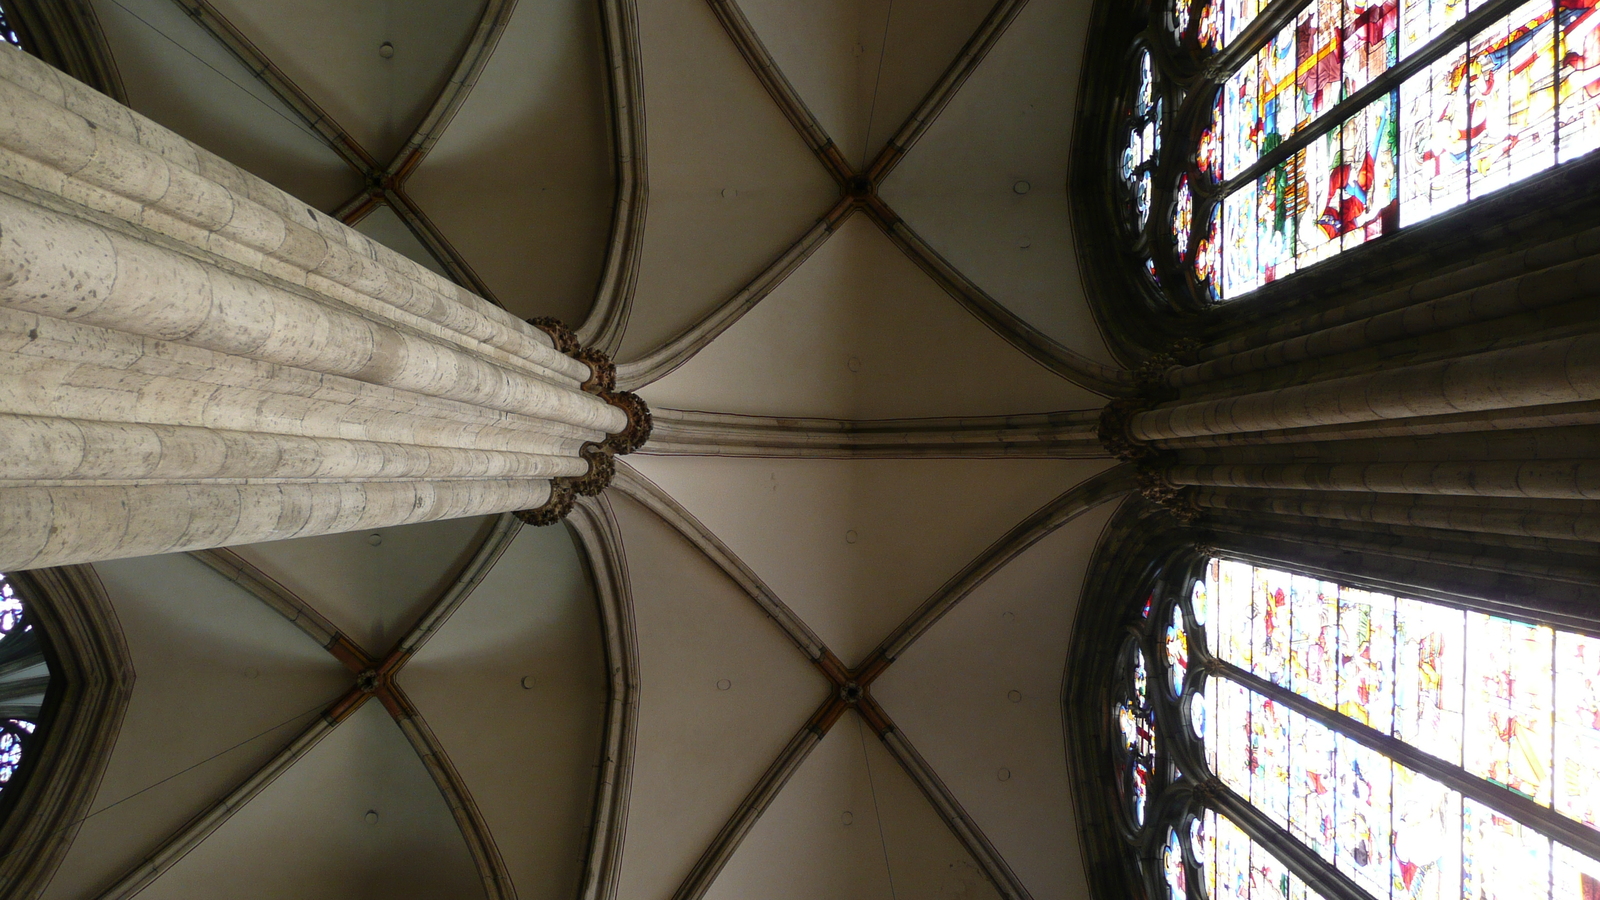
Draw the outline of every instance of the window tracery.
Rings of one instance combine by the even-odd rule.
[[[29,617],[25,602],[13,583],[4,573],[0,573],[0,795],[18,773],[33,743],[50,676],[49,667]]]
[[[1135,41],[1119,177],[1125,189],[1134,254],[1167,294],[1186,306],[1233,300],[1318,263],[1502,189],[1600,148],[1600,20],[1591,0],[1195,0],[1165,4],[1164,28],[1148,29]],[[1170,98],[1170,114],[1162,116],[1162,97]]]
[[[21,49],[22,43],[20,38],[11,24],[4,9],[0,7],[0,39]]]
[[[1130,631],[1115,714],[1123,724],[1118,773],[1126,778],[1147,752],[1148,778],[1129,780],[1130,816],[1125,833],[1150,896],[1175,900],[1530,900],[1593,900],[1600,895],[1600,635],[1431,600],[1222,556],[1200,557],[1152,577],[1157,586]],[[1147,659],[1164,687],[1151,692]]]

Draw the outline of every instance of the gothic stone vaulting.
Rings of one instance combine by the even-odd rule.
[[[1589,153],[1591,8],[1560,0],[1527,14],[1508,1],[1431,13],[1429,4],[1042,0],[0,0],[0,468],[0,834],[0,898],[256,897],[727,898],[1406,898],[1600,896],[1600,810],[1582,752],[1485,764],[1425,747],[1274,671],[1242,578],[1384,597],[1396,619],[1424,606],[1585,647],[1600,630],[1600,159]],[[1537,895],[1459,859],[1445,890],[1400,824],[1351,851],[1333,812],[1327,844],[1253,782],[1279,765],[1260,722],[1218,700],[1227,685],[1461,796],[1455,828],[1469,838],[1475,810],[1547,849]],[[1411,178],[1416,86],[1466,46],[1462,187]],[[1547,672],[1546,728],[1507,685],[1504,742],[1562,733],[1600,758],[1600,673],[1581,652]],[[1506,59],[1533,73],[1551,69],[1485,130],[1470,128]]]

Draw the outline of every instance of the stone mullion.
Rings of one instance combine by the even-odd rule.
[[[1211,660],[1208,664],[1216,673],[1280,704],[1384,756],[1459,792],[1462,796],[1490,807],[1519,822],[1592,858],[1600,859],[1600,833],[1537,802],[1508,789],[1496,786],[1460,767],[1423,752],[1409,744],[1341,715],[1294,692],[1221,660]]]
[[[1203,804],[1223,814],[1260,847],[1282,862],[1296,875],[1327,900],[1373,900],[1371,895],[1251,804],[1214,778],[1209,779],[1196,790]]]

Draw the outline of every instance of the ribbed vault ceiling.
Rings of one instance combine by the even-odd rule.
[[[1085,891],[1067,779],[1060,685],[1087,560],[1112,508],[1083,504],[1110,460],[962,453],[778,458],[651,454],[647,446],[580,526],[533,529],[492,517],[97,565],[127,636],[139,680],[96,806],[47,896],[511,897],[548,898],[1080,897]],[[622,361],[620,377],[659,410],[850,421],[1001,417],[1098,408],[1096,363],[1108,360],[1078,278],[1065,190],[1069,140],[1089,0],[817,0],[486,0],[93,0],[133,107],[522,316],[558,316]],[[876,679],[859,707],[835,700],[844,681]],[[381,672],[376,693],[351,692],[364,668]],[[333,728],[319,714],[361,703]],[[226,797],[237,809],[202,825]]]

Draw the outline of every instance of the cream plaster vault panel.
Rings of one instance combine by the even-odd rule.
[[[192,818],[225,794],[279,750],[351,684],[348,672],[314,641],[260,601],[187,555],[167,555],[95,564],[127,640],[136,676],[134,690],[112,757],[87,819],[44,896],[53,900],[96,896]]]
[[[480,0],[250,0],[213,0],[214,5],[362,146],[382,167],[387,165],[410,137],[446,84],[478,24],[485,3]],[[381,56],[380,46],[387,41],[394,51],[391,57]]]
[[[631,463],[671,494],[748,564],[848,665],[854,665],[948,579],[1029,514],[1084,479],[1105,469],[1106,460],[795,460],[635,456]]]
[[[583,322],[593,300],[609,238],[614,187],[613,152],[608,127],[607,71],[600,35],[599,3],[594,0],[544,0],[519,3],[478,81],[437,144],[406,184],[409,194],[506,307],[520,317],[554,316],[575,329]]]
[[[1090,7],[1090,0],[1031,0],[931,127],[879,189],[891,206],[939,253],[993,297],[1036,328],[1079,353],[1107,362],[1111,361],[1092,316],[1077,265],[1066,187],[1075,93]],[[1027,182],[1027,193],[1018,193],[1018,182]]]
[[[331,621],[374,657],[383,657],[440,596],[480,546],[496,517],[476,517],[256,544],[233,549],[290,590]]]
[[[914,643],[873,687],[874,695],[902,732],[932,766],[1035,898],[1088,896],[1067,772],[1062,719],[1062,681],[1073,623],[1090,557],[1117,503],[1113,501],[1082,514],[999,570]]]
[[[181,861],[139,895],[142,900],[207,900],[211,898],[335,900],[374,898],[445,900],[482,897],[482,883],[455,820],[419,757],[380,704],[372,700],[355,713]]]
[[[599,612],[583,561],[567,527],[523,528],[488,575],[401,672],[400,681],[449,756],[481,810],[521,900],[567,900],[577,894],[585,858],[608,693]]]
[[[647,121],[649,198],[639,282],[620,360],[636,359],[693,324],[741,288],[815,223],[839,196],[835,185],[761,86],[703,0],[654,0],[639,5]]]
[[[767,298],[681,367],[640,393],[655,406],[739,414],[859,419],[1016,414],[1100,407],[1104,400],[1050,373],[981,324],[899,251],[865,216],[855,215]]]
[[[895,8],[891,0],[818,0],[801,4],[777,0],[746,0],[738,4],[790,83],[855,169],[863,171],[930,91],[993,6],[992,0],[931,0]]]
[[[361,189],[362,179],[234,56],[170,0],[92,0],[133,109],[323,211],[332,211]]]
[[[442,276],[448,277],[443,267],[392,208],[382,204],[353,226],[358,232],[385,245]]]
[[[640,658],[638,741],[618,898],[622,900],[658,900],[671,895],[739,803],[827,694],[827,683],[759,607],[678,534],[641,506],[613,492],[610,498],[621,526],[633,590]]]
[[[998,897],[992,885],[911,779],[855,714],[847,713],[815,748],[747,836],[707,894],[707,900],[850,898],[857,900],[890,900],[895,897],[982,900]]]

